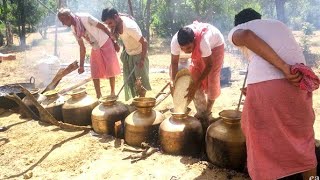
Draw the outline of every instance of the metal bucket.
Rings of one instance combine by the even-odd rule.
[[[2,86],[0,86],[0,108],[9,109],[15,108],[18,107],[18,103],[17,105],[14,101],[4,97],[5,95],[14,93],[22,99],[26,96],[22,93],[19,87],[19,84],[28,90],[31,90],[35,88],[35,78],[33,77],[31,77],[29,83],[19,83],[9,84]]]

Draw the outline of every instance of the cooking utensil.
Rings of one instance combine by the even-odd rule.
[[[118,98],[125,85],[127,84],[130,78],[134,72],[136,67],[136,64],[135,64],[128,77],[123,85],[120,89],[117,95],[116,94],[116,98]]]
[[[240,96],[237,108],[236,110],[239,111],[240,106],[242,98],[243,93],[241,91]],[[248,72],[248,67],[245,75],[245,77],[242,87],[243,90],[244,88],[246,83]]]
[[[12,109],[13,108],[18,107],[18,103],[17,105],[14,101],[4,97],[7,94],[14,93],[22,99],[26,96],[21,92],[21,91],[19,87],[20,84],[22,86],[29,90],[31,90],[35,88],[35,78],[30,76],[29,83],[21,83],[7,84],[3,86],[0,86],[0,108],[8,109]]]

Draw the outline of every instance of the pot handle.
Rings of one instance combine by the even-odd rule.
[[[35,84],[35,78],[32,76],[31,76],[29,81],[30,81],[31,84]]]

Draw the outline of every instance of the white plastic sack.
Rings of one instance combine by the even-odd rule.
[[[37,70],[36,77],[36,87],[40,88],[44,88],[51,82],[58,71],[59,71],[60,67],[60,61],[58,57],[49,55],[46,55],[40,60],[39,61],[35,66],[36,72]]]

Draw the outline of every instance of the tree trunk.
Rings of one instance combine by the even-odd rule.
[[[285,8],[284,6],[286,2],[286,0],[275,0],[276,8],[277,15],[277,19],[285,23],[287,22],[285,14]]]
[[[13,45],[13,35],[11,25],[8,21],[6,24],[6,34],[8,39],[7,40],[7,45]]]
[[[67,3],[66,0],[59,0],[58,5],[59,8],[66,7],[67,7]]]
[[[174,17],[174,12],[173,12],[174,10],[172,6],[172,0],[167,0],[165,1],[167,9],[167,14],[168,22],[169,24],[167,25],[169,34],[171,36],[173,36],[176,31],[176,29],[173,29],[175,21],[174,20],[173,15]]]
[[[7,21],[7,15],[8,11],[7,4],[7,0],[2,0],[3,8],[3,15],[4,23],[6,27],[6,34],[5,32],[6,40],[6,45],[12,45],[13,43],[13,37],[11,32],[10,25]]]
[[[128,0],[128,4],[130,12],[130,14],[133,18],[134,16],[133,11],[132,4],[131,0]]]
[[[146,35],[147,41],[149,44],[150,40],[150,27],[151,21],[150,23],[151,15],[151,4],[152,0],[147,0],[146,7],[146,12],[145,10],[146,14],[146,24],[145,22],[146,26]]]
[[[25,47],[26,43],[26,31],[25,26],[26,22],[25,11],[25,7],[24,5],[25,1],[18,1],[18,5],[19,19],[19,26],[21,26],[21,30],[19,31],[20,45],[21,47]]]

